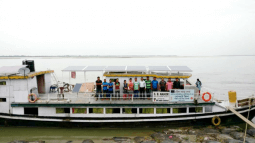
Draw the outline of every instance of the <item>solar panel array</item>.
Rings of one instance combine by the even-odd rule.
[[[122,71],[126,71],[126,66],[109,66],[104,70],[107,71],[116,71],[121,72]]]
[[[61,71],[83,71],[84,70],[86,66],[70,66],[66,68]]]
[[[146,66],[107,66],[109,67],[105,66],[70,66],[66,68],[61,71],[95,71],[118,72],[135,71],[145,72],[147,71]],[[189,67],[185,66],[148,66],[148,71],[171,71],[188,72],[192,72],[192,71]]]
[[[168,67],[166,66],[149,66],[149,71],[170,71]]]
[[[145,66],[127,66],[127,71],[147,71]]]
[[[85,68],[84,71],[102,71],[107,67],[105,66],[89,66]]]
[[[189,67],[185,66],[167,66],[169,67],[171,71],[175,71],[188,72],[192,72],[192,71]]]

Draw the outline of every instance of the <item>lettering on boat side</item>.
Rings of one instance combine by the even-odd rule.
[[[179,89],[174,89],[169,92],[153,92],[154,103],[155,102],[160,102],[164,101],[173,102],[192,102],[194,99],[194,90],[192,89],[186,89],[182,90],[184,89],[178,90]]]
[[[176,102],[177,101],[193,101],[194,99],[194,90],[192,89],[186,89],[182,90],[174,90],[174,92],[171,91],[170,94],[170,101]]]

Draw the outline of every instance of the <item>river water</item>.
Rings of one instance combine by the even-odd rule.
[[[29,59],[35,60],[35,67],[37,71],[49,69],[54,70],[59,80],[72,83],[84,82],[84,73],[77,73],[77,77],[75,80],[71,79],[69,81],[69,73],[62,72],[61,70],[69,66],[93,66],[91,65],[101,66],[163,66],[167,65],[172,66],[187,66],[193,70],[190,80],[193,84],[198,77],[202,82],[202,91],[209,91],[216,97],[220,99],[228,99],[228,90],[235,90],[237,93],[237,98],[244,98],[255,94],[255,65],[254,67],[255,60],[255,56],[213,56],[209,57],[167,57],[159,58],[161,57],[145,58],[37,58],[4,58],[0,58],[0,66],[4,66],[21,65],[23,59]],[[63,142],[69,139],[74,139],[81,140],[85,138],[94,138],[95,142],[99,138],[119,135],[120,136],[134,136],[146,134],[149,134],[155,130],[150,128],[146,129],[80,129],[50,128],[26,128],[22,127],[18,128],[10,127],[0,127],[0,140],[4,142],[19,139],[31,139],[31,135],[36,139],[49,140],[50,143],[58,140],[62,140],[58,142]],[[97,76],[101,76],[102,72],[88,72],[86,75],[86,82],[94,82]]]

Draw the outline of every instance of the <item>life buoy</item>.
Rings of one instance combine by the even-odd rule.
[[[206,102],[207,102],[211,100],[211,94],[209,92],[205,92],[204,94],[203,92],[202,99]],[[207,93],[209,96],[209,98],[207,99],[204,98]]]
[[[215,115],[212,119],[212,124],[216,126],[219,126],[221,122],[221,121],[220,117],[216,116]],[[219,122],[215,123],[215,119],[219,120],[217,121]]]
[[[32,93],[28,95],[28,101],[31,103],[35,103],[37,101],[37,97],[36,94]],[[30,96],[34,96],[35,99],[33,100],[30,99]]]

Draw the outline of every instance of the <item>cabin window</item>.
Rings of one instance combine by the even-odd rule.
[[[24,108],[24,114],[31,115],[38,115],[38,108]]]
[[[70,108],[56,108],[56,112],[57,114],[66,113],[70,113]]]
[[[6,102],[6,98],[0,98],[0,102]]]
[[[171,113],[170,108],[156,108],[156,114],[170,114]]]
[[[154,108],[139,108],[139,113],[142,114],[154,114]]]
[[[137,114],[137,108],[123,108],[123,114]]]
[[[212,106],[206,106],[205,108],[205,112],[212,112]]]
[[[189,113],[202,113],[203,111],[203,107],[190,107],[189,109]]]
[[[6,81],[0,81],[0,85],[6,85]]]
[[[87,108],[72,108],[72,113],[75,114],[87,114]]]
[[[106,114],[120,114],[120,108],[106,108]]]
[[[103,108],[89,108],[89,113],[98,114],[103,114],[104,112]]]
[[[174,114],[177,113],[187,113],[187,108],[173,108],[173,112]]]

